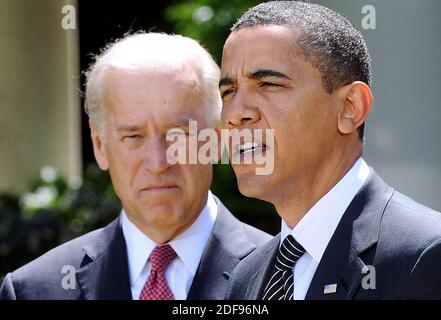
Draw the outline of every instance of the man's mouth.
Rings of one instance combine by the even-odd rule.
[[[155,192],[165,192],[174,190],[178,187],[176,185],[170,184],[154,184],[147,186],[140,191]]]
[[[246,142],[244,143],[239,145],[238,148],[240,154],[244,154],[257,151],[257,150],[261,150],[263,151],[266,147],[266,145],[264,144],[260,144],[256,142]]]

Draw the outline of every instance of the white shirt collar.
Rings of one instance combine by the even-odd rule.
[[[192,225],[169,243],[176,253],[178,258],[182,260],[185,266],[193,276],[195,275],[201,258],[217,217],[218,209],[217,204],[211,192],[209,190],[206,205]],[[132,286],[141,273],[151,253],[157,244],[141,231],[128,219],[127,215],[123,209],[121,212],[121,224],[127,248],[129,272],[131,284]]]
[[[324,196],[311,208],[292,230],[288,226],[282,218],[281,237],[282,241],[287,235],[292,234],[296,241],[301,244],[317,263],[319,263],[329,242],[337,227],[343,215],[350,203],[358,192],[369,176],[370,169],[364,160],[360,158],[340,181]]]

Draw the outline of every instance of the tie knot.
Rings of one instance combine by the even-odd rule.
[[[167,244],[168,245],[164,245],[156,246],[150,255],[150,259],[151,267],[153,271],[164,272],[168,266],[174,259],[176,257],[176,253],[171,246]]]
[[[288,235],[283,241],[279,249],[275,266],[278,270],[283,271],[291,270],[299,258],[305,253],[305,249],[296,241],[292,235]]]

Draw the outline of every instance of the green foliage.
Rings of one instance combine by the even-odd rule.
[[[223,45],[229,33],[230,28],[237,19],[249,8],[261,2],[256,0],[231,0],[227,1],[221,0],[196,0],[192,1],[178,1],[168,7],[165,11],[165,19],[173,25],[176,33],[191,37],[200,41],[215,58],[218,63],[220,62]]]
[[[113,190],[108,174],[100,170],[95,164],[87,168],[82,183],[76,182],[69,184],[52,169],[47,167],[43,169],[41,176],[32,183],[31,191],[20,196],[4,193],[0,194],[0,277],[37,257],[56,246],[62,243],[85,233],[104,226],[117,217],[120,207],[120,203]],[[49,179],[45,173],[53,171]]]

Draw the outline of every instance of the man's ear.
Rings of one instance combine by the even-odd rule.
[[[337,90],[341,90],[342,107],[338,115],[338,129],[341,134],[349,134],[355,131],[366,121],[373,104],[373,96],[371,90],[368,85],[360,81],[355,81]]]
[[[102,139],[102,138],[99,134],[98,130],[95,127],[91,122],[89,119],[89,124],[93,146],[94,155],[97,162],[100,168],[105,171],[108,170],[109,167],[104,145]]]

